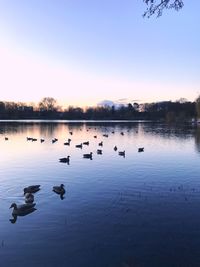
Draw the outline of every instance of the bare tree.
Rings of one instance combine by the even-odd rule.
[[[39,109],[42,111],[56,111],[57,109],[56,102],[57,102],[54,98],[50,97],[44,97],[39,103]]]
[[[144,2],[147,6],[147,8],[143,15],[144,17],[148,17],[148,18],[152,16],[152,15],[156,15],[158,17],[162,15],[164,9],[173,9],[177,11],[179,11],[183,6],[184,5],[183,0],[143,0]]]

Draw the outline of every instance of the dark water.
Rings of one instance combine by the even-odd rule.
[[[0,266],[27,266],[112,267],[147,267],[200,266],[200,131],[190,126],[171,126],[149,123],[117,123],[111,122],[75,123],[7,123],[0,122],[0,129]],[[26,216],[18,216],[15,223],[11,223],[12,211],[9,207],[14,201],[18,204],[24,203],[23,188],[33,184],[41,184],[41,190],[35,194],[36,211]],[[66,193],[63,200],[52,191],[52,186],[65,184]],[[45,139],[45,143],[27,141],[26,136]],[[59,158],[71,155],[70,164],[59,163]],[[99,141],[103,141],[103,155],[97,155],[96,150],[102,148],[98,146]],[[74,146],[88,140],[90,146],[84,146],[82,150]],[[125,150],[125,158],[113,150],[115,144],[121,152]],[[93,152],[93,160],[83,158],[83,154]],[[70,147],[62,145],[68,138],[72,139]],[[144,152],[138,153],[138,147],[144,147]],[[58,137],[58,142],[52,144],[51,140]],[[5,135],[10,139],[5,142]],[[69,131],[73,131],[73,135],[69,135]],[[108,138],[102,134],[109,134]]]

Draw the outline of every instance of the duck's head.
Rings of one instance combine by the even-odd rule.
[[[16,203],[12,203],[10,207],[11,208],[17,208],[17,207]]]
[[[27,188],[24,188],[24,196],[27,192],[28,194],[28,192]]]
[[[64,184],[61,184],[60,187],[63,188],[64,188]]]

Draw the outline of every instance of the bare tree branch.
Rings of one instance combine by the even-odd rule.
[[[147,6],[147,8],[143,15],[143,17],[148,17],[148,18],[152,16],[152,15],[156,15],[158,17],[162,15],[164,9],[173,9],[177,11],[179,11],[184,5],[183,0],[158,0],[160,1],[154,0],[143,0],[144,2]]]

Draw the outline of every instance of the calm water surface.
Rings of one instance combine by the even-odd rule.
[[[200,266],[200,133],[198,129],[186,126],[182,127],[171,127],[166,125],[150,123],[78,122],[70,123],[0,122],[0,255],[0,266],[31,266],[108,267],[147,267]],[[25,216],[18,216],[15,223],[11,223],[12,212],[9,208],[12,202],[19,204],[24,203],[23,188],[33,184],[41,184],[41,190],[35,194],[36,211]],[[52,191],[52,186],[65,184],[66,193],[63,200]],[[26,136],[45,139],[45,143],[27,141]],[[70,164],[59,163],[59,158],[70,155]],[[99,141],[103,141],[103,155],[96,154]],[[119,156],[113,149],[116,144],[119,151],[125,151],[126,157]],[[88,140],[90,146],[84,146],[82,150],[74,146]],[[83,158],[83,154],[93,152],[93,160]],[[72,139],[70,147],[62,145],[68,138]],[[144,153],[138,153],[138,147],[144,147]],[[52,138],[58,138],[58,142],[52,144]],[[5,142],[5,135],[10,139]],[[109,134],[108,138],[102,134]],[[73,135],[68,134],[72,131]]]

